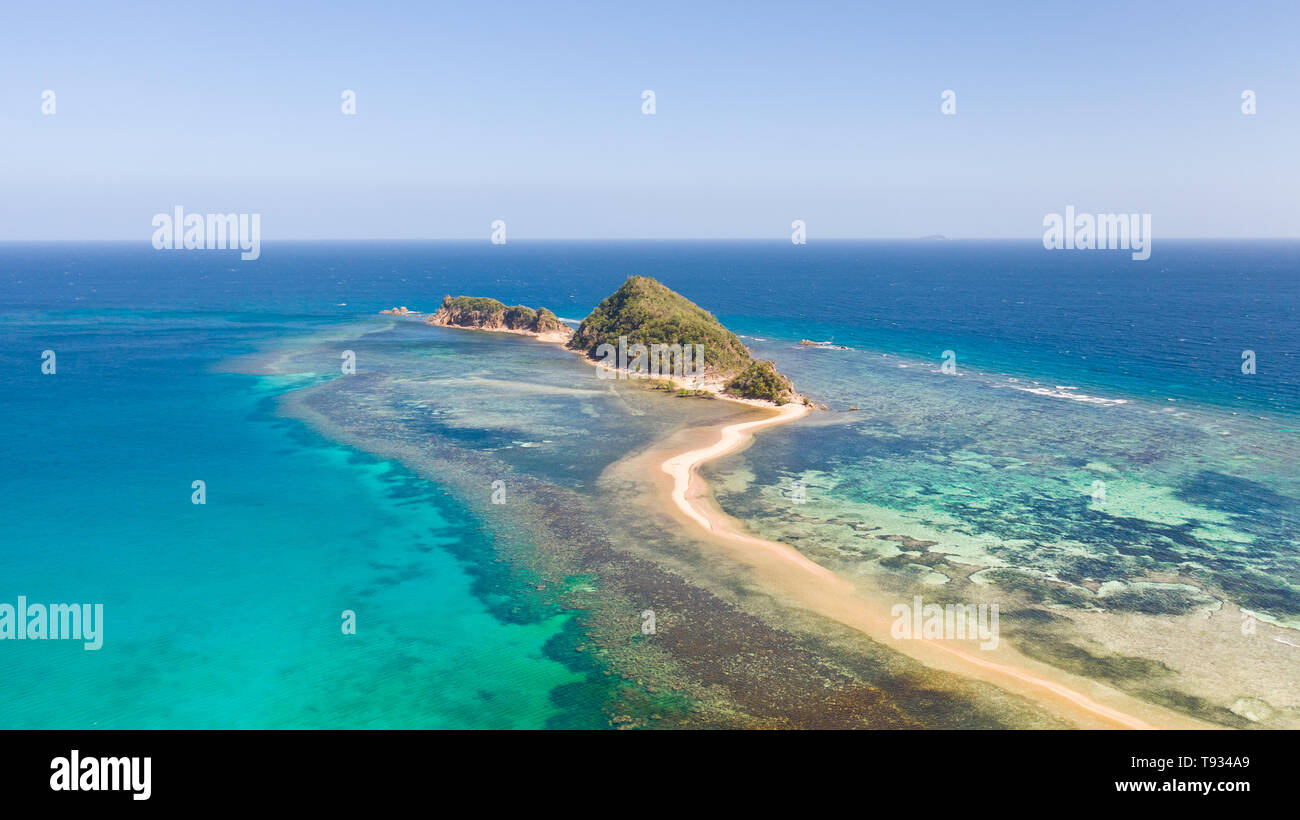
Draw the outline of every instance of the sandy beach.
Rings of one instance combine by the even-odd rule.
[[[814,410],[800,400],[783,405],[722,395],[722,380],[689,383],[709,390],[719,400],[767,413],[762,418],[686,430],[611,468],[640,476],[661,475],[657,482],[677,521],[689,532],[755,571],[765,587],[786,601],[857,630],[878,642],[933,668],[991,684],[1033,701],[1053,714],[1082,728],[1154,729],[1159,728],[1214,728],[1209,724],[1142,700],[1097,681],[1073,675],[1020,654],[1005,640],[994,650],[981,650],[975,640],[895,639],[891,633],[893,618],[889,613],[893,601],[881,590],[867,589],[862,579],[845,579],[788,545],[753,535],[719,508],[697,470],[706,463],[746,448],[760,430],[797,421]],[[481,332],[512,332],[562,347],[566,339],[526,332],[445,326]],[[588,365],[598,366],[598,362],[577,354]],[[682,387],[686,380],[670,379]]]
[[[1098,682],[1073,676],[1019,654],[1005,642],[995,651],[981,651],[973,641],[895,640],[890,632],[889,602],[870,599],[860,585],[840,577],[789,546],[752,535],[717,507],[698,471],[702,464],[745,448],[758,430],[795,421],[810,412],[804,405],[786,405],[766,418],[723,425],[696,432],[695,441],[704,438],[708,443],[683,450],[670,444],[641,455],[643,470],[655,461],[667,480],[661,484],[680,522],[754,568],[773,589],[809,610],[859,630],[876,640],[928,665],[993,684],[1041,704],[1054,714],[1085,728],[1207,728],[1206,723],[1142,701]]]

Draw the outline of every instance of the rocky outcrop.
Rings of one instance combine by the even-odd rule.
[[[449,296],[444,297],[440,309],[426,320],[428,324],[451,327],[456,327],[540,335],[570,335],[573,331],[546,308],[533,309],[522,305],[508,306],[497,300],[485,297]]]

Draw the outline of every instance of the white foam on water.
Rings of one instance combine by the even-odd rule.
[[[1043,387],[1027,387],[1012,385],[1012,389],[1037,395],[1055,398],[1060,398],[1107,406],[1127,404],[1129,400],[1123,399],[1111,399],[1074,392],[1075,388],[1052,389]]]

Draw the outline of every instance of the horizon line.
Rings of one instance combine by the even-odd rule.
[[[789,237],[720,236],[716,237],[534,237],[511,237],[505,244],[521,242],[770,242],[789,243]],[[952,237],[944,235],[909,236],[878,236],[866,237],[844,236],[818,237],[802,244],[821,242],[875,242],[880,241],[937,243],[968,241],[1006,241],[1041,242],[1042,236],[982,236]],[[260,242],[490,242],[490,237],[286,237],[264,238]],[[0,243],[62,243],[75,242],[150,243],[150,238],[114,238],[92,237],[66,238],[0,238]],[[1300,235],[1292,236],[1180,236],[1160,237],[1162,241],[1300,241]]]

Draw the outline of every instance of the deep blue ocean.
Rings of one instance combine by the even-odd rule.
[[[561,723],[577,709],[560,695],[580,677],[546,650],[566,616],[525,623],[498,618],[461,555],[486,539],[485,527],[452,495],[390,462],[352,450],[273,412],[273,398],[303,383],[230,371],[222,362],[323,333],[397,305],[432,311],[445,294],[486,295],[580,319],[630,275],[651,275],[707,309],[794,378],[801,391],[831,404],[853,401],[855,359],[809,367],[794,341],[832,341],[859,355],[937,367],[950,349],[963,370],[1116,401],[1163,403],[1259,420],[1258,436],[1295,436],[1300,419],[1300,241],[1164,241],[1144,263],[1123,252],[1046,252],[1037,241],[865,242],[515,242],[499,247],[485,242],[266,243],[255,263],[226,252],[160,252],[143,243],[0,243],[0,601],[102,602],[107,610],[106,647],[89,653],[73,642],[0,642],[0,727],[537,727]],[[1178,489],[1229,515],[1261,514],[1215,480]],[[380,639],[350,642],[339,634],[340,613],[361,608],[373,614],[357,626]],[[1265,533],[1290,532],[1295,498],[1279,494],[1280,516]],[[1280,617],[1296,603],[1281,586],[1271,593]],[[190,503],[195,479],[206,481],[208,504]],[[57,373],[42,374],[44,350],[56,351]],[[1242,373],[1243,351],[1254,351],[1256,373]]]
[[[269,243],[265,260],[247,263],[223,252],[176,254],[125,243],[5,243],[0,254],[0,311],[124,310],[217,313],[244,323],[301,315],[313,321],[346,318],[399,304],[432,310],[443,295],[489,293],[509,303],[545,304],[565,318],[581,318],[629,275],[651,275],[709,309],[737,333],[830,340],[846,345],[937,359],[948,348],[970,366],[1146,395],[1262,409],[1300,410],[1300,241],[1165,241],[1151,261],[1133,262],[1125,252],[1051,252],[1035,241],[826,242],[796,247],[787,242],[518,242],[496,247],[479,242]],[[1247,390],[1239,378],[1243,350],[1255,350],[1258,369]]]

